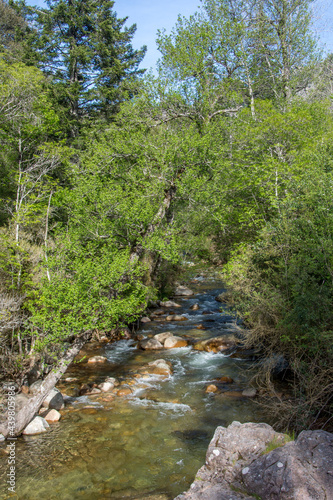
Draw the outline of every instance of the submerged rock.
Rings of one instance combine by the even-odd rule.
[[[172,364],[169,362],[163,359],[158,359],[158,360],[148,363],[147,372],[153,374],[170,376],[173,373]]]
[[[257,390],[254,388],[248,388],[242,391],[242,396],[248,397],[251,398],[255,397],[257,394]]]
[[[45,419],[39,416],[37,416],[31,421],[23,431],[24,436],[25,435],[32,435],[39,434],[45,432],[49,429],[49,425]]]
[[[230,384],[234,382],[234,380],[230,377],[228,376],[224,376],[216,379],[214,379],[218,382],[225,384]]]
[[[165,311],[162,309],[158,309],[154,310],[152,314],[151,315],[151,316],[156,317],[161,316],[165,314]]]
[[[218,303],[219,302],[223,303],[227,301],[227,294],[226,292],[222,292],[222,293],[215,297],[215,299]]]
[[[188,319],[187,317],[179,315],[170,315],[166,317],[166,320],[169,321],[187,321]]]
[[[119,389],[117,392],[117,396],[127,396],[131,395],[133,391],[128,387],[126,387]]]
[[[119,385],[119,381],[116,378],[112,377],[106,377],[105,382],[108,382],[114,385],[114,386],[118,386]]]
[[[107,362],[107,358],[103,356],[94,356],[88,359],[88,364],[103,363]]]

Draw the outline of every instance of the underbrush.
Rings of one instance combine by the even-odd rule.
[[[303,206],[302,216],[289,208],[274,224],[266,227],[255,244],[242,246],[237,249],[225,269],[224,277],[232,293],[233,306],[246,323],[245,340],[246,347],[255,347],[261,351],[265,359],[256,378],[263,395],[263,404],[280,429],[293,429],[298,432],[304,429],[333,429],[333,285],[331,231],[333,227],[332,220],[325,215],[325,220],[318,206]],[[274,378],[283,372],[287,378],[289,385],[288,393],[283,395],[275,389]],[[283,370],[278,367],[282,359],[285,366]]]

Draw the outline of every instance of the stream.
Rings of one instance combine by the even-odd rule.
[[[190,486],[198,469],[204,464],[206,450],[216,427],[229,425],[232,421],[255,422],[263,421],[263,416],[254,399],[239,396],[241,391],[249,387],[251,360],[224,354],[194,350],[192,346],[158,351],[144,351],[137,348],[137,343],[130,338],[113,343],[91,343],[84,352],[87,357],[99,355],[107,357],[107,363],[90,365],[85,361],[71,364],[57,388],[67,395],[61,421],[50,425],[50,430],[42,435],[19,437],[16,448],[17,494],[11,497],[6,492],[7,459],[2,454],[0,470],[2,490],[0,498],[14,498],[29,500],[40,498],[63,500],[128,499],[163,500],[172,499]],[[186,317],[186,321],[165,321],[165,315],[143,325],[138,332],[148,337],[167,330],[181,337],[200,340],[234,333],[237,328],[236,321],[226,306],[216,301],[215,297],[225,290],[223,284],[215,275],[204,274],[192,279],[189,285],[195,293],[192,297],[174,298],[182,307],[172,311]],[[122,387],[131,389],[132,393],[126,397],[107,393],[79,396],[78,388],[84,383],[102,383],[107,376],[117,378]],[[173,374],[167,378],[155,374],[143,373],[142,368],[156,359],[163,359],[172,363]],[[219,394],[206,393],[206,387],[216,379],[224,376],[233,378],[233,382],[225,385]],[[195,311],[189,308],[197,303],[200,308]],[[1,443],[2,451],[7,443]]]

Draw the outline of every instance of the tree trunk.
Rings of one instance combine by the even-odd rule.
[[[9,432],[8,426],[8,422],[2,423],[0,426],[0,433],[7,437],[14,437],[20,435],[24,429],[31,421],[35,417],[47,395],[49,394],[75,357],[84,345],[91,337],[91,333],[87,333],[76,339],[72,345],[61,359],[58,364],[48,375],[43,382],[37,394],[29,400],[23,408],[17,412],[15,419],[15,429],[13,432]]]

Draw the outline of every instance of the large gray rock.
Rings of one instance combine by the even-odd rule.
[[[46,432],[49,427],[49,425],[43,417],[38,416],[33,419],[23,431],[24,436],[25,435],[32,435],[39,434],[45,432]]]
[[[268,424],[261,424],[233,422],[228,428],[218,427],[208,448],[205,465],[198,472],[196,478],[189,491],[177,497],[177,500],[249,500],[254,496],[266,500],[333,500],[333,435],[324,431],[303,431],[295,442],[288,442],[288,436],[275,432]],[[267,449],[272,445],[276,447],[273,451],[266,453]]]
[[[324,500],[333,499],[333,434],[320,430],[315,431],[303,431],[296,441],[288,443],[258,458],[242,472],[243,482],[248,492],[271,500]]]
[[[64,408],[64,401],[63,397],[61,393],[58,389],[54,388],[53,388],[46,397],[43,402],[41,406],[51,409],[59,410]]]
[[[242,482],[242,470],[250,463],[258,457],[266,450],[268,444],[274,440],[281,443],[285,442],[286,436],[275,432],[272,427],[267,424],[256,424],[252,423],[242,424],[238,422],[233,422],[228,428],[218,427],[209,445],[206,456],[206,463],[197,473],[196,478],[189,491],[177,497],[177,500],[222,500],[226,499],[239,500],[254,500],[246,492]],[[237,493],[231,488],[237,488]]]

